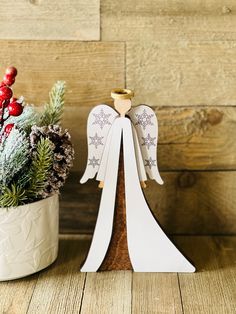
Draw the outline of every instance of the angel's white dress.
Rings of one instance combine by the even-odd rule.
[[[93,272],[98,270],[104,259],[109,246],[112,234],[117,180],[121,142],[123,143],[125,184],[127,231],[128,250],[133,269],[137,272],[194,272],[195,268],[180,252],[173,244],[165,234],[154,218],[147,204],[140,185],[140,180],[146,180],[145,166],[147,166],[149,177],[153,178],[161,184],[163,183],[157,167],[152,168],[152,164],[156,166],[152,158],[146,159],[146,165],[144,165],[143,158],[143,154],[139,141],[138,132],[132,122],[132,112],[130,113],[131,119],[122,117],[115,114],[107,135],[102,150],[101,160],[92,156],[88,160],[87,168],[81,182],[82,184],[95,175],[94,172],[98,171],[97,180],[104,181],[104,185],[95,229],[92,241],[87,258],[81,270],[85,272]],[[99,137],[96,131],[96,141],[93,136],[89,136],[92,144],[99,146]],[[104,105],[100,105],[104,107],[104,115],[107,109]],[[90,126],[97,124],[90,121]],[[102,146],[101,137],[100,138],[100,146]],[[96,118],[96,114],[93,113],[92,115]],[[139,110],[146,110],[139,107]],[[133,111],[133,115],[138,115]],[[155,151],[157,147],[152,147]],[[109,107],[109,110],[114,110]],[[151,169],[155,171],[150,172]]]

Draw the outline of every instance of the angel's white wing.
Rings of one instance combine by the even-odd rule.
[[[81,184],[85,183],[89,179],[94,178],[99,169],[100,163],[109,131],[115,119],[119,115],[116,111],[107,105],[101,104],[92,109],[89,115],[87,125],[87,132],[88,152],[88,156],[87,165],[83,176],[80,181]]]
[[[154,111],[149,107],[145,105],[138,105],[140,106],[134,107],[130,110],[128,114],[131,119],[134,126],[137,132],[139,143],[141,150],[144,164],[146,172],[150,179],[154,179],[158,184],[163,184],[163,181],[161,177],[158,169],[157,158],[157,151],[158,129],[158,122]]]

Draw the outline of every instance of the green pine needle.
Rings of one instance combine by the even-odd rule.
[[[20,205],[24,203],[27,199],[27,198],[25,194],[25,190],[19,187],[14,184],[12,184],[10,188],[6,187],[4,187],[2,193],[0,197],[0,207],[15,207]]]
[[[65,82],[63,81],[57,81],[52,88],[49,94],[49,104],[46,104],[44,110],[40,119],[39,126],[44,126],[52,124],[59,124],[63,113],[64,104],[65,86]]]
[[[26,194],[29,199],[35,199],[44,189],[46,185],[48,177],[49,176],[53,161],[53,157],[52,142],[48,139],[41,138],[37,145],[36,149],[36,153],[34,157],[32,159],[32,163],[30,169],[30,179],[29,186],[26,191]]]

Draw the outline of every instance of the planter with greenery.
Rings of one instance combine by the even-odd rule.
[[[17,72],[14,67],[9,67],[0,86],[0,281],[18,278],[31,274],[48,266],[56,259],[58,248],[58,213],[59,209],[58,200],[59,189],[63,186],[71,168],[74,156],[74,152],[68,131],[61,128],[60,123],[63,112],[64,102],[65,83],[61,81],[56,82],[49,95],[49,103],[44,106],[44,110],[40,111],[32,105],[26,105],[23,98],[14,98],[11,86],[14,82]]]

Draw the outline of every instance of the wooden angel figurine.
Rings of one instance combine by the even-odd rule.
[[[85,172],[80,182],[84,183],[88,180],[95,177],[100,182],[99,186],[103,189],[100,204],[97,220],[90,248],[86,259],[81,269],[82,272],[94,272],[100,270],[125,269],[132,269],[137,272],[194,272],[195,268],[180,252],[169,239],[163,231],[154,217],[147,203],[142,190],[147,179],[147,175],[158,183],[163,184],[158,168],[156,156],[158,131],[158,123],[155,113],[150,107],[143,105],[131,108],[132,91],[125,89],[117,89],[112,91],[111,95],[114,100],[114,109],[106,105],[98,105],[89,114],[87,127],[88,145],[88,160]],[[123,189],[119,187],[123,183]]]

